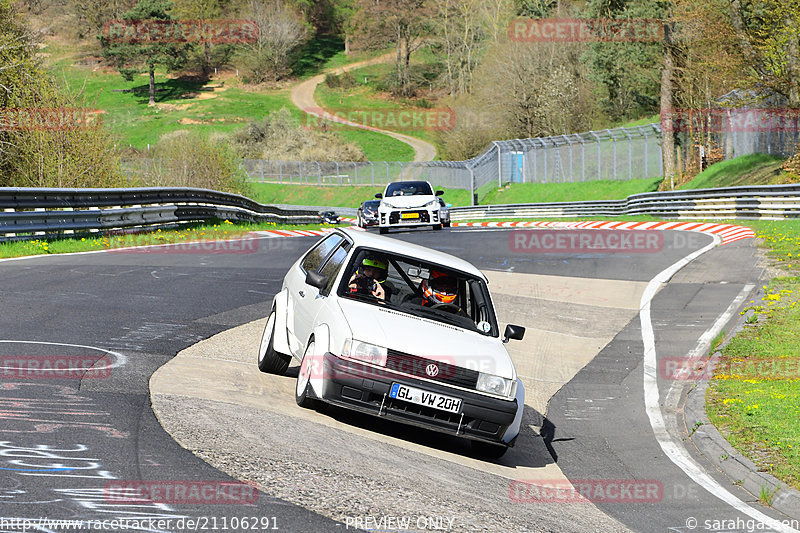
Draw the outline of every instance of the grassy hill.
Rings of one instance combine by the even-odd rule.
[[[738,186],[764,184],[787,183],[786,178],[781,168],[784,159],[765,154],[751,154],[716,163],[707,168],[688,182],[681,185],[678,189],[693,189]]]

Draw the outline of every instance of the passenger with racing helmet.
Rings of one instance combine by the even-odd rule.
[[[409,300],[409,302],[415,304],[426,307],[432,307],[438,305],[443,305],[444,309],[453,312],[462,312],[456,301],[458,293],[458,281],[456,277],[440,271],[432,270],[428,279],[423,279],[420,285],[420,290],[422,293],[422,297],[418,296]]]
[[[350,279],[348,286],[350,294],[358,294],[369,295],[381,300],[386,300],[386,290],[384,286],[388,273],[388,261],[383,255],[371,252],[367,252],[358,264],[354,273]]]

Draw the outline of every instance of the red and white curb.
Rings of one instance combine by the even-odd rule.
[[[452,223],[453,227],[485,227],[508,228],[514,227],[572,229],[605,229],[628,230],[656,230],[691,231],[720,236],[722,246],[742,239],[755,238],[755,233],[751,228],[728,224],[693,222],[629,222],[595,221],[569,222],[561,221],[533,221],[529,222],[482,222]]]

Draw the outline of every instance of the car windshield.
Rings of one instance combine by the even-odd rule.
[[[434,195],[431,187],[427,182],[421,181],[410,181],[408,182],[397,182],[389,184],[385,192],[385,197],[400,196],[431,195]]]
[[[498,337],[499,331],[485,282],[480,278],[436,264],[394,254],[361,248],[354,253],[338,291],[340,297],[356,299],[372,305],[388,307],[400,312],[455,326],[485,335]]]
[[[380,203],[380,201],[376,200],[374,201],[370,201],[364,202],[364,208],[367,209],[377,209]]]

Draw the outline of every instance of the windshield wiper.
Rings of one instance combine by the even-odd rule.
[[[441,319],[449,324],[457,326],[466,329],[477,331],[477,327],[470,318],[445,311],[432,309],[415,305],[402,308],[415,315],[414,311],[421,311],[422,314],[431,315]]]

